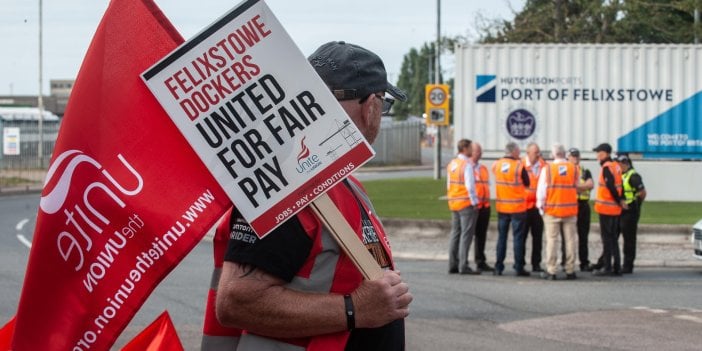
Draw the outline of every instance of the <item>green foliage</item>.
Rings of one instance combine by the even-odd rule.
[[[434,219],[447,220],[451,218],[445,198],[441,198],[446,195],[446,180],[435,180],[431,178],[410,178],[406,179],[377,180],[362,182],[373,202],[375,208],[381,217],[415,219]],[[702,216],[702,202],[657,202],[647,201],[643,204],[640,224],[695,224]],[[592,210],[592,222],[598,222],[598,215]],[[496,212],[492,210],[492,220],[496,220]]]
[[[696,3],[700,7],[699,0],[527,0],[523,10],[515,16],[514,21],[495,20],[487,21],[478,29],[480,33],[480,42],[485,43],[691,43],[694,38],[694,20],[693,15]]]

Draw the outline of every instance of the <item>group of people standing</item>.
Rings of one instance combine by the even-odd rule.
[[[452,227],[449,243],[449,274],[481,274],[484,270],[497,275],[503,275],[509,229],[511,225],[513,236],[514,268],[516,276],[531,276],[526,267],[526,248],[528,236],[531,235],[531,272],[540,272],[542,279],[557,280],[559,251],[566,279],[576,279],[575,266],[577,249],[581,272],[591,272],[595,275],[619,275],[633,272],[636,249],[636,234],[641,205],[647,194],[640,176],[634,169],[628,156],[620,155],[616,161],[611,158],[612,148],[606,142],[593,149],[602,168],[599,176],[594,208],[599,215],[603,252],[595,264],[589,262],[588,241],[590,222],[590,192],[595,187],[591,172],[580,165],[580,151],[574,147],[568,150],[561,144],[554,144],[551,150],[552,162],[546,162],[541,155],[541,150],[536,143],[527,144],[525,158],[520,158],[521,150],[517,143],[511,142],[506,145],[504,156],[493,163],[490,169],[480,162],[482,155],[481,145],[464,138],[457,142],[458,156],[447,165],[447,195],[449,208],[452,213]],[[495,267],[488,266],[485,257],[485,245],[490,217],[490,172],[495,183],[495,202],[498,232]],[[474,252],[475,269],[470,267],[468,257],[473,237],[476,241]],[[618,240],[620,231],[624,239],[624,263],[620,258]],[[546,243],[546,262],[542,269],[542,256],[544,235]]]

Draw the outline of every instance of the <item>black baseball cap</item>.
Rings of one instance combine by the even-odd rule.
[[[631,161],[627,154],[620,154],[622,155],[618,155],[616,159],[618,163],[619,162],[624,163],[631,164]]]
[[[603,151],[607,153],[611,153],[612,152],[612,148],[610,144],[608,143],[602,143],[592,150],[596,152]]]
[[[580,157],[580,151],[576,148],[571,148],[568,150],[568,154],[575,157]]]
[[[373,93],[384,91],[388,93],[397,100],[407,101],[407,94],[387,81],[387,74],[383,63],[379,56],[368,50],[359,46],[341,41],[332,41],[321,46],[307,58],[310,63],[338,100],[362,99]]]

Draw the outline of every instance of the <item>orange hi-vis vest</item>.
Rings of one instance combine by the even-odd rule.
[[[541,158],[538,159],[536,163],[540,166],[538,167],[534,167],[534,164],[529,165],[525,156],[522,163],[527,171],[529,176],[530,183],[529,187],[525,189],[526,195],[526,208],[531,209],[536,207],[536,189],[538,184],[538,180],[542,169],[547,166],[546,162]]]
[[[488,170],[486,166],[482,164],[478,164],[474,169],[475,182],[476,186],[476,193],[479,201],[478,208],[485,208],[490,207],[490,193],[489,178],[489,174]]]
[[[525,188],[521,176],[523,168],[521,161],[506,157],[498,160],[493,164],[493,173],[495,177],[496,189],[496,210],[500,213],[518,213],[526,211],[526,203]]]
[[[579,180],[577,169],[571,162],[564,162],[560,163],[552,163],[546,166],[546,182],[547,186],[546,199],[544,207],[544,213],[559,218],[576,216],[578,212],[578,203],[577,184]]]
[[[308,206],[296,215],[305,231],[313,242],[311,250],[306,262],[291,282],[286,284],[284,288],[307,292],[328,293],[343,295],[351,293],[361,284],[363,277],[352,261],[334,239],[329,231]],[[366,213],[374,228],[386,257],[389,261],[389,269],[395,269],[390,248],[390,243],[366,193],[361,184],[351,175],[347,186],[339,184],[329,189],[328,194],[359,238],[363,240],[362,212]],[[303,338],[293,338],[281,339],[265,337],[243,330],[234,348],[202,348],[203,351],[217,350],[258,351],[341,351],[345,349],[350,333],[346,331]]]
[[[232,206],[219,221],[213,240],[214,268],[207,297],[204,319],[203,332],[201,343],[201,351],[213,351],[236,350],[242,331],[239,329],[222,326],[216,318],[216,293],[222,270],[223,262],[230,236],[230,219],[233,208]]]
[[[603,172],[600,172],[594,208],[596,213],[604,215],[617,216],[621,214],[622,209],[619,203],[617,203],[607,187],[604,179]],[[614,185],[620,197],[622,193],[622,180],[620,167],[614,162],[610,160],[603,164],[602,169],[607,168],[609,169],[614,178]]]
[[[467,187],[465,185],[465,169],[468,163],[468,160],[458,157],[450,162],[447,167],[447,177],[448,175],[447,190],[448,206],[451,211],[458,211],[471,206],[471,203]]]

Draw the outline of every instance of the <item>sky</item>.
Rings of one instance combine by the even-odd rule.
[[[390,82],[396,82],[404,55],[412,48],[420,48],[424,43],[436,40],[437,14],[437,0],[266,0],[268,5],[306,57],[323,43],[334,40],[341,40],[360,45],[376,53],[384,60]],[[86,51],[99,22],[109,4],[109,0],[62,0],[58,1],[43,1],[42,41],[43,71],[42,93],[49,95],[49,79],[75,79]],[[0,95],[37,95],[39,84],[39,0],[2,0],[0,7]],[[515,11],[520,11],[525,0],[442,0],[441,5],[441,35],[462,35],[476,40],[476,18],[480,15],[487,18],[513,19]],[[194,35],[236,6],[239,1],[207,0],[190,1],[184,0],[154,0],[186,40]],[[443,57],[441,63],[445,77],[453,76],[452,57]]]

